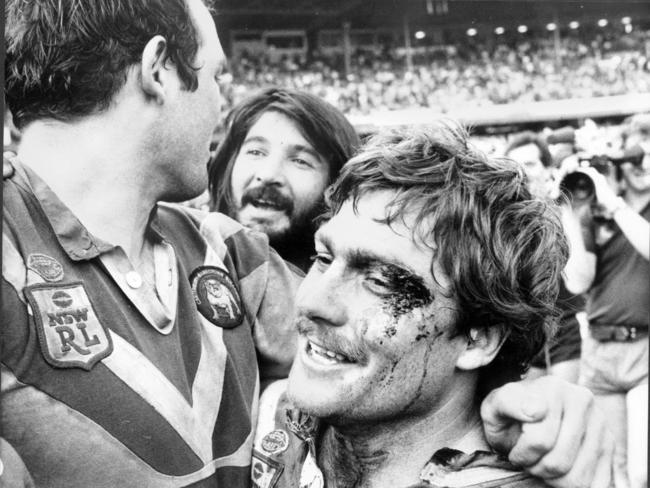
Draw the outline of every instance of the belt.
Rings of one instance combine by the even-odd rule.
[[[590,333],[593,338],[601,342],[607,342],[611,341],[620,342],[630,342],[648,336],[648,327],[641,327],[621,325],[590,325],[589,328]]]

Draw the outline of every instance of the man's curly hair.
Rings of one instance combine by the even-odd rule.
[[[525,176],[521,168],[511,160],[490,158],[469,146],[467,130],[448,120],[425,127],[406,127],[377,134],[364,145],[359,153],[346,164],[326,196],[331,213],[336,213],[345,201],[352,200],[355,209],[359,199],[370,192],[387,190],[395,193],[386,210],[385,222],[389,225],[397,219],[403,219],[407,214],[416,216],[412,231],[414,239],[434,250],[434,256],[451,283],[450,293],[457,301],[456,333],[469,336],[470,328],[498,327],[505,341],[494,361],[483,369],[479,397],[506,381],[519,379],[533,357],[553,332],[557,314],[555,305],[560,277],[568,256],[568,245],[554,204],[534,198],[527,188]]]

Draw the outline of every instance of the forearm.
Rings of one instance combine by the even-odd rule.
[[[578,294],[586,292],[590,287],[595,276],[596,266],[596,256],[587,250],[585,245],[579,220],[569,208],[562,208],[562,222],[565,234],[569,242],[570,250],[569,257],[564,270],[563,276],[566,288],[573,294]]]
[[[614,208],[609,209],[616,223],[624,235],[630,243],[646,260],[650,260],[650,222],[647,221],[623,200],[619,198]]]

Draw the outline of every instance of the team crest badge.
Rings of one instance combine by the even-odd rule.
[[[76,367],[89,371],[98,362],[112,353],[113,349],[112,339],[108,331],[100,322],[82,283],[78,282],[60,285],[38,284],[24,288],[25,295],[32,309],[42,353],[47,362],[55,367],[68,368]]]
[[[263,451],[269,454],[277,454],[285,451],[289,444],[289,438],[287,433],[283,430],[278,429],[271,432],[265,435],[261,441],[260,447],[261,447]]]
[[[28,255],[27,264],[27,268],[33,271],[43,278],[45,281],[52,282],[57,282],[63,280],[63,267],[57,260],[44,254],[36,253]]]
[[[195,269],[190,276],[191,287],[198,310],[210,322],[220,327],[228,329],[236,327],[242,323],[243,315],[241,299],[236,286],[229,274],[225,270],[212,266],[202,266]]]
[[[281,475],[284,466],[279,462],[265,456],[256,450],[254,448],[251,466],[251,479],[253,488],[274,488],[276,485]]]

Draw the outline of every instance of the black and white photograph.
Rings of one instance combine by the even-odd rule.
[[[0,356],[0,488],[647,488],[648,463],[650,280],[650,0],[3,0],[4,59]]]

